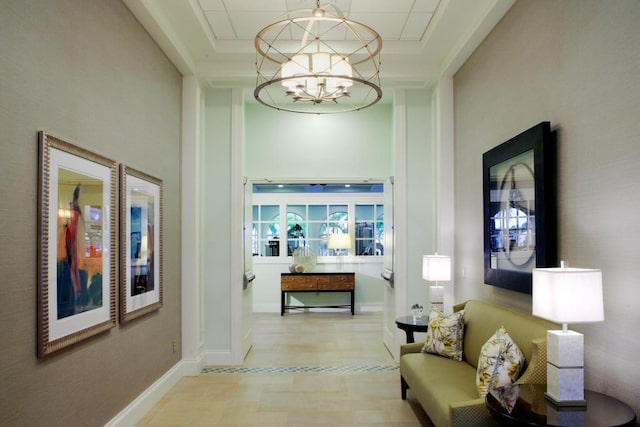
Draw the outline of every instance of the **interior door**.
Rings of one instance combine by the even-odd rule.
[[[253,281],[255,277],[253,270],[252,227],[253,216],[252,193],[252,183],[245,177],[244,182],[243,211],[243,264],[244,268],[243,281],[242,306],[242,326],[243,340],[242,349],[244,358],[252,346],[253,316]]]
[[[384,309],[383,336],[384,344],[395,358],[397,358],[396,331],[395,319],[396,317],[395,300],[394,277],[394,244],[395,240],[394,227],[394,203],[393,176],[385,181],[383,188],[384,218],[384,252],[383,271],[381,275],[384,280]]]

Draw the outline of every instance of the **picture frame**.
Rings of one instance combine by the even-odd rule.
[[[556,165],[557,161],[555,133],[551,133],[550,122],[542,122],[525,131],[483,154],[483,218],[485,283],[491,285],[531,295],[532,281],[532,269],[556,266],[558,262],[557,237]]]
[[[162,247],[162,232],[163,212],[162,208],[163,186],[162,180],[121,163],[120,171],[120,322],[124,323],[159,309],[163,304]]]
[[[38,357],[44,357],[101,333],[115,326],[116,322],[117,214],[117,162],[41,131],[38,133],[39,155],[38,226],[38,277],[37,310],[38,338],[37,351]]]

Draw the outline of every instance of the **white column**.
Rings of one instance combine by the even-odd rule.
[[[404,89],[396,89],[394,93],[393,117],[394,135],[393,162],[394,184],[394,234],[395,242],[394,247],[395,316],[405,315],[409,307],[408,302],[408,252],[407,197],[407,118],[406,93]],[[403,331],[396,327],[396,351],[399,351],[400,344],[404,343],[405,336]],[[399,361],[399,354],[394,355]]]
[[[201,371],[204,363],[203,354],[204,343],[203,300],[203,286],[200,273],[201,267],[200,256],[202,252],[201,248],[200,231],[202,227],[201,220],[201,167],[200,163],[202,146],[201,133],[202,94],[196,76],[184,76],[183,81],[182,114],[182,261],[182,345],[183,375],[197,376]]]
[[[243,185],[243,169],[244,123],[243,90],[235,87],[232,91],[231,122],[231,171],[230,184],[232,188],[230,196],[231,225],[230,230],[230,249],[232,253],[230,271],[231,325],[231,363],[235,365],[241,365],[245,354],[243,348],[245,329],[252,327],[244,324],[250,320],[243,317],[243,308],[245,303],[252,303],[251,301],[243,302],[243,276],[244,272],[243,265],[244,254],[243,249],[243,219],[244,214],[243,207],[244,190]]]
[[[452,280],[444,285],[445,292],[444,299],[444,310],[449,313],[454,302],[454,293],[456,260],[454,253],[454,111],[453,77],[441,77],[434,91],[435,141],[436,169],[436,225],[437,249],[439,253],[450,256],[452,260]]]

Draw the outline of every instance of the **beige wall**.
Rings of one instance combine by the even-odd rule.
[[[640,3],[636,0],[601,1],[597,0],[519,0],[455,76],[456,253],[455,260],[455,292],[457,301],[478,297],[500,301],[528,310],[532,307],[530,296],[483,285],[482,208],[482,153],[537,123],[547,119],[558,132],[559,253],[561,257],[575,267],[590,267],[603,269],[606,322],[592,325],[576,325],[571,328],[585,333],[586,387],[613,395],[632,405],[640,414],[640,370],[637,365],[637,356],[640,352],[640,337],[636,330],[640,322],[640,290],[637,267],[640,256],[640,229],[638,225],[640,206],[640,83]]]
[[[101,426],[111,419],[143,391],[180,360],[180,351],[174,354],[172,342],[180,349],[181,331],[180,288],[180,138],[181,76],[144,31],[122,2],[117,0],[2,0],[0,8],[0,275],[0,343],[0,426]],[[37,239],[37,133],[41,129],[164,180],[164,275],[165,305],[160,310],[41,360],[36,357]]]

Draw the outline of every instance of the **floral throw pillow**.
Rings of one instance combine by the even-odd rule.
[[[509,386],[497,388],[493,388],[488,392],[497,399],[500,403],[508,412],[510,415],[518,399],[519,393],[520,385],[515,385]]]
[[[504,327],[501,326],[487,342],[482,347],[478,362],[476,380],[476,384],[478,391],[480,397],[485,397],[489,390],[493,388],[497,388],[512,384],[519,376],[525,362],[525,358],[523,354],[508,334]]]
[[[429,353],[441,355],[458,361],[462,361],[462,353],[464,324],[463,319],[464,311],[457,312],[450,315],[446,315],[436,308],[431,308],[429,316],[427,335],[425,342],[422,349],[422,353]]]

